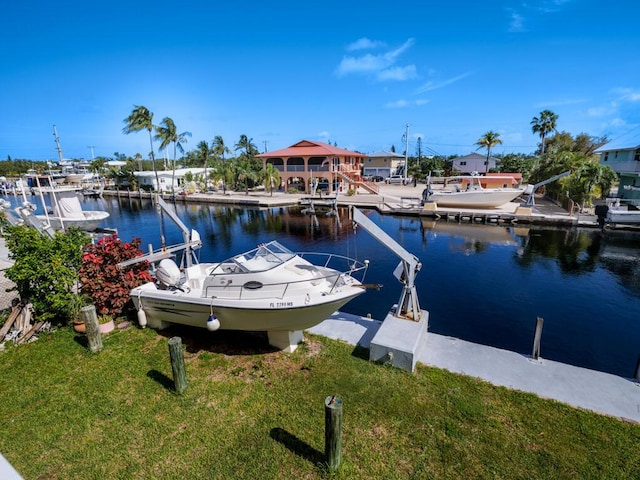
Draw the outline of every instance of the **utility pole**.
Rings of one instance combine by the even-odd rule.
[[[267,151],[267,149],[268,141],[263,141],[264,146],[264,150],[263,153],[266,153]]]
[[[404,179],[403,184],[406,184],[407,182],[408,159],[408,138],[409,124],[406,124],[405,129],[404,139],[405,141],[405,151],[404,172]]]
[[[58,135],[55,123],[53,126],[55,140],[56,144],[56,148],[58,153],[59,159],[59,163],[62,164],[63,160],[63,154]]]

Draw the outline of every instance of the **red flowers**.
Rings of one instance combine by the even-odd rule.
[[[83,253],[79,277],[81,285],[81,292],[90,296],[99,315],[107,314],[115,316],[122,314],[126,309],[132,307],[129,296],[130,290],[141,284],[153,280],[149,270],[149,265],[146,261],[135,264],[121,270],[116,267],[121,262],[135,258],[144,254],[138,248],[141,242],[140,238],[135,238],[130,242],[123,243],[115,234],[102,237],[96,242],[86,246]]]

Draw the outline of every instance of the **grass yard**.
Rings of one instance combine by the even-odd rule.
[[[577,409],[434,368],[419,367],[415,374],[367,362],[368,352],[330,339],[305,334],[306,342],[293,355],[272,351],[264,335],[176,328],[163,332],[130,328],[103,337],[104,351],[93,355],[86,349],[86,339],[67,329],[41,337],[38,341],[0,353],[0,451],[25,479],[264,479],[287,478],[393,479],[610,478],[640,478],[640,426]],[[331,475],[324,464],[324,398],[334,393],[342,399],[344,412],[342,463],[339,470]],[[174,334],[183,338],[188,387],[183,395],[174,394],[167,342]]]

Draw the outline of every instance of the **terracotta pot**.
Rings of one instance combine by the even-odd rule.
[[[74,321],[73,324],[73,328],[75,332],[80,333],[86,333],[86,327],[84,322],[80,321]]]

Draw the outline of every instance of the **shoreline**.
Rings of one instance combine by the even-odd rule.
[[[544,198],[537,197],[535,205],[527,206],[520,202],[511,202],[496,208],[473,209],[469,208],[448,208],[431,205],[425,208],[420,203],[423,186],[378,184],[380,191],[377,195],[360,190],[354,195],[339,193],[335,196],[319,196],[311,197],[303,193],[295,194],[280,192],[250,191],[249,193],[236,191],[200,193],[182,195],[162,194],[163,199],[187,203],[215,203],[240,206],[268,207],[287,206],[299,206],[302,199],[317,201],[319,205],[329,199],[335,199],[336,206],[341,207],[355,206],[365,208],[372,208],[383,214],[417,216],[435,220],[492,224],[534,224],[572,227],[576,226],[598,228],[597,217],[591,214],[572,215],[563,208]],[[104,190],[103,196],[123,198],[152,198],[152,193],[138,191]]]

